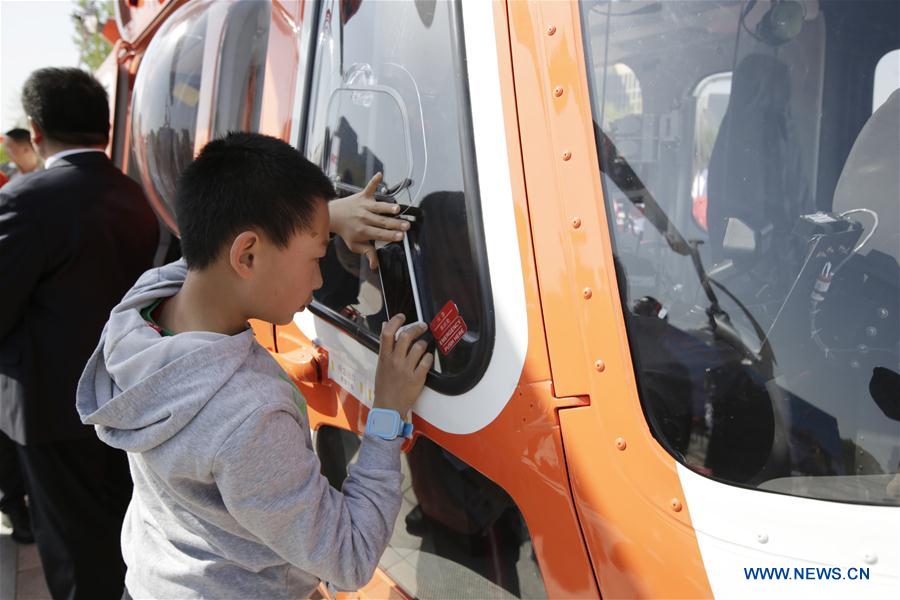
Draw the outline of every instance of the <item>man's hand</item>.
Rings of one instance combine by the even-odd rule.
[[[423,324],[405,331],[395,340],[395,335],[405,321],[404,315],[399,314],[383,324],[380,341],[381,345],[375,380],[375,387],[373,407],[397,410],[404,419],[419,396],[424,386],[426,376],[433,363],[434,358],[432,354],[426,354],[427,344],[421,340],[412,342],[427,330],[427,325]]]
[[[409,229],[410,225],[407,221],[384,215],[396,215],[400,209],[398,205],[385,202],[379,202],[374,199],[374,194],[383,176],[379,172],[369,182],[363,191],[347,197],[333,200],[329,204],[330,230],[342,238],[350,250],[358,254],[366,254],[371,269],[375,270],[378,266],[376,251],[371,242],[375,240],[389,242],[402,241],[403,232]]]

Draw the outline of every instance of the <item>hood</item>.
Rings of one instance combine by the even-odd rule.
[[[76,406],[83,423],[94,425],[100,439],[111,446],[131,452],[143,452],[162,444],[181,431],[232,376],[248,357],[253,345],[253,333],[250,329],[233,336],[208,332],[189,332],[167,337],[160,336],[140,315],[140,311],[159,299],[172,296],[181,288],[187,273],[185,261],[180,261],[146,272],[113,310],[96,349],[87,364],[77,387]]]

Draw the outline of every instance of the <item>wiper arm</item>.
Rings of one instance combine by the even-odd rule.
[[[681,255],[690,256],[693,265],[709,303],[706,311],[712,332],[760,365],[765,373],[771,377],[774,372],[775,359],[766,335],[748,308],[720,283],[710,278],[703,265],[699,252],[699,240],[688,242],[671,221],[625,158],[620,155],[615,145],[594,120],[594,130],[600,162],[600,168],[644,215],[653,226],[663,237],[672,250]],[[730,317],[721,307],[712,284],[718,287],[733,300],[750,321],[762,344],[759,356],[747,346],[732,325]]]
[[[699,240],[692,240],[689,245],[692,262],[699,279],[702,287],[709,301],[709,305],[707,312],[714,327],[714,321],[712,321],[714,316],[723,316],[730,321],[730,319],[725,311],[721,309],[718,299],[712,287],[710,279],[703,265],[699,252],[699,246],[702,242]]]
[[[595,120],[593,124],[598,153],[600,157],[600,167],[626,195],[631,203],[636,205],[656,230],[660,232],[670,247],[678,254],[687,256],[692,254],[690,245],[671,221],[625,158],[620,155],[614,143],[600,128]]]
[[[700,241],[688,242],[677,228],[671,221],[642,181],[625,158],[620,155],[615,145],[594,120],[593,124],[600,158],[600,167],[647,219],[664,238],[673,251],[681,255],[690,256],[702,287],[710,303],[707,310],[712,328],[716,328],[714,316],[727,316],[720,306],[700,257],[698,248]]]

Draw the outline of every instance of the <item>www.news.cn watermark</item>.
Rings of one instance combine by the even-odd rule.
[[[845,569],[837,567],[743,567],[744,575],[746,580],[771,581],[826,581],[830,580],[857,581],[866,581],[870,579],[870,569],[866,567],[852,567]]]

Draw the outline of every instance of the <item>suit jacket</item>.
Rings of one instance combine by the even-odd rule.
[[[53,163],[49,169],[16,179],[0,189],[0,430],[21,444],[78,439],[95,435],[92,427],[82,425],[75,407],[75,389],[83,368],[97,343],[109,313],[144,270],[150,268],[157,245],[158,223],[138,184],[120,172],[104,153],[91,152],[68,155]]]

